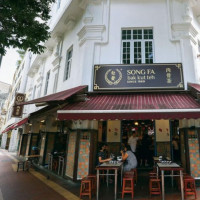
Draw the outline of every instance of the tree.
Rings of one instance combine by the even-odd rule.
[[[20,58],[21,59],[17,60],[16,65],[18,68],[22,62],[23,59],[26,51],[24,50],[17,50],[18,55],[19,53]]]
[[[41,44],[48,39],[50,35],[49,30],[47,23],[50,18],[50,8],[51,4],[55,2],[55,0],[0,0],[0,54],[4,56],[6,52],[5,48],[13,47],[14,48],[24,49],[24,50],[28,49],[34,53],[42,53],[45,47]]]

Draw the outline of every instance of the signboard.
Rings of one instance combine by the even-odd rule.
[[[94,82],[93,87],[94,91],[107,90],[113,90],[136,89],[184,89],[183,75],[182,70],[182,64],[178,63],[171,63],[167,64],[142,64],[124,65],[118,64],[120,65],[94,65]]]
[[[12,117],[20,117],[18,118],[22,117],[24,105],[18,105],[21,103],[25,101],[25,94],[21,93],[16,93],[16,95],[15,99],[12,113]]]

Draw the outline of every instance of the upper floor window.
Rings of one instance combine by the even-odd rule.
[[[65,76],[64,80],[65,80],[69,79],[70,75],[71,68],[72,60],[73,47],[71,47],[67,52],[66,61],[66,65]]]
[[[50,71],[48,71],[46,77],[45,87],[44,94],[45,96],[47,93],[48,87],[50,75]]]
[[[35,98],[36,88],[36,86],[34,86],[32,98],[33,100]]]
[[[153,50],[153,29],[149,28],[142,28],[144,29],[139,28],[137,29],[123,29],[122,32],[122,63],[124,64],[128,64],[132,63],[136,64],[147,63],[153,63],[153,59],[154,55]]]
[[[56,54],[59,55],[60,55],[61,51],[61,41],[57,43],[56,50]]]
[[[57,0],[57,10],[60,8],[61,0]]]
[[[58,73],[56,73],[54,77],[54,84],[53,89],[53,93],[55,93],[57,89],[58,75]]]

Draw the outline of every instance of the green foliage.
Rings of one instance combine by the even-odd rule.
[[[17,51],[18,55],[19,53],[20,58],[18,61],[17,59],[16,66],[19,67],[24,57],[26,51],[22,49],[18,50]]]
[[[48,28],[47,22],[50,17],[49,12],[50,14],[50,6],[56,0],[0,0],[0,54],[5,55],[6,51],[5,48],[8,47],[23,49],[25,50],[29,48],[33,53],[41,53],[44,49],[42,42],[46,41],[50,35],[48,31],[49,31],[49,26]]]

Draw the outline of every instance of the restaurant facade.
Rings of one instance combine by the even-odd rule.
[[[52,36],[46,43],[47,50],[42,55],[33,55],[30,64],[26,92],[26,102],[22,103],[30,115],[19,125],[23,130],[20,135],[19,150],[19,155],[39,154],[39,164],[66,178],[74,180],[79,180],[90,173],[95,173],[95,167],[97,163],[97,155],[99,144],[107,141],[109,153],[119,155],[121,144],[126,144],[130,135],[134,130],[139,137],[147,133],[151,140],[148,163],[151,164],[153,156],[164,156],[174,160],[175,156],[173,150],[173,137],[179,142],[180,162],[186,171],[196,178],[200,177],[198,170],[200,166],[200,105],[199,101],[200,81],[200,20],[198,15],[200,8],[199,1],[170,0],[153,2],[132,0],[120,1],[112,0],[74,1],[62,1],[58,10],[52,7],[52,18],[51,23]],[[57,154],[55,161],[51,161],[51,154]],[[64,158],[64,165],[60,166],[60,157]],[[138,164],[142,164],[138,155]],[[59,170],[59,167],[63,168],[62,174]]]

